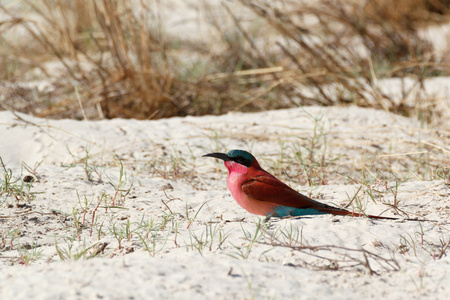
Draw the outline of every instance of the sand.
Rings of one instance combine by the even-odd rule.
[[[406,299],[447,299],[450,289],[448,243],[450,239],[448,216],[450,208],[448,179],[439,178],[437,165],[448,168],[448,131],[440,127],[429,128],[417,120],[377,110],[352,107],[306,107],[256,113],[231,113],[221,116],[188,117],[146,121],[116,119],[100,121],[47,120],[5,111],[0,113],[0,156],[19,187],[27,174],[35,179],[28,191],[26,186],[21,198],[1,196],[0,231],[0,299],[7,299],[276,299]],[[266,170],[273,172],[295,189],[325,203],[342,206],[353,200],[348,209],[358,211],[358,206],[370,214],[397,217],[401,220],[377,220],[328,215],[264,221],[264,217],[251,215],[234,202],[226,185],[227,171],[219,161],[201,157],[205,153],[242,148],[252,152]],[[314,181],[308,184],[306,173],[294,156],[299,151],[307,154],[312,141],[317,142],[313,155],[318,162],[322,156],[333,166],[324,168],[331,174],[309,174]],[[426,221],[405,221],[406,216]],[[365,169],[367,182],[361,175]],[[367,195],[374,192],[374,201]]]

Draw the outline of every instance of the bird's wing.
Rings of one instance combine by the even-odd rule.
[[[260,175],[253,177],[242,185],[242,191],[249,197],[255,200],[271,202],[280,205],[297,208],[307,208],[311,207],[322,208],[334,208],[327,205],[311,199],[297,192],[271,175]]]

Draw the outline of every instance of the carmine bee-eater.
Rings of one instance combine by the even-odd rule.
[[[395,218],[367,215],[352,212],[324,204],[314,200],[294,190],[260,167],[259,163],[252,154],[243,150],[232,150],[227,153],[210,153],[202,156],[222,159],[229,172],[227,182],[232,195],[238,204],[249,212],[255,214],[270,217],[276,217],[299,216],[324,214],[343,215],[347,215],[380,219],[397,219]]]

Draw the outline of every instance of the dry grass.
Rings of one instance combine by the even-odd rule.
[[[408,115],[415,113],[418,109],[416,105],[395,102],[377,88],[377,79],[392,77],[413,77],[420,86],[426,77],[447,74],[449,63],[434,54],[429,44],[418,36],[417,30],[425,26],[447,22],[450,4],[444,0],[409,0],[396,1],[394,10],[390,1],[383,0],[359,1],[339,1],[321,0],[313,4],[290,1],[240,0],[232,5],[223,2],[220,19],[216,17],[212,9],[204,3],[198,5],[213,32],[220,37],[220,45],[213,46],[208,38],[199,43],[167,33],[163,12],[165,4],[161,1],[101,0],[82,0],[74,2],[55,0],[26,1],[19,3],[0,4],[0,11],[8,17],[0,23],[0,33],[4,34],[0,51],[0,76],[5,82],[1,87],[5,96],[1,103],[4,109],[13,109],[53,118],[112,118],[119,117],[145,119],[189,115],[218,114],[233,110],[251,111],[312,104],[330,105],[347,104],[381,108]],[[51,88],[30,90],[19,86],[25,80],[48,78]],[[20,30],[26,44],[10,38],[14,30]],[[433,118],[436,107],[427,103],[427,118]],[[248,15],[240,16],[235,7],[248,9]]]
[[[390,107],[395,103],[377,88],[377,78],[413,76],[420,84],[425,78],[445,71],[448,65],[436,59],[429,45],[418,37],[417,30],[419,24],[429,20],[424,17],[420,19],[413,16],[426,10],[422,8],[426,1],[398,1],[394,11],[389,1],[368,1],[362,4],[358,1],[322,1],[310,5],[290,3],[289,7],[284,9],[274,8],[268,1],[239,0],[263,18],[283,36],[284,41],[276,43],[290,61],[294,75],[286,78],[286,82],[292,86],[301,86],[294,92],[303,102],[330,105],[345,103],[353,103],[358,105],[398,110],[400,107]],[[314,92],[312,97],[305,93],[305,85],[310,87]],[[302,20],[313,17],[313,23],[307,26]],[[330,85],[335,86],[330,91]]]

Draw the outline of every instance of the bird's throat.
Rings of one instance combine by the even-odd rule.
[[[238,163],[231,161],[225,161],[224,163],[227,168],[229,172],[227,181],[229,189],[232,194],[233,198],[242,206],[242,200],[244,196],[241,187],[243,183],[247,180],[246,176],[248,168]]]
[[[224,164],[227,168],[229,172],[229,175],[243,175],[247,173],[248,168],[245,166],[241,164],[237,163],[233,161],[225,161]]]

